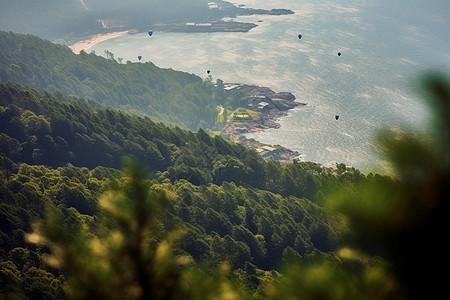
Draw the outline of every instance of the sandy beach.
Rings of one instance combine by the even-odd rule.
[[[121,31],[104,34],[98,34],[91,37],[90,39],[78,42],[68,47],[74,52],[74,53],[79,54],[81,50],[85,50],[85,51],[90,48],[94,45],[102,41],[109,39],[128,33],[130,31],[126,30],[128,31]]]

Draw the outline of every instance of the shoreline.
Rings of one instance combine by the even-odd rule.
[[[85,51],[89,49],[96,44],[106,40],[120,36],[128,33],[132,31],[130,30],[127,30],[123,31],[118,31],[107,33],[102,33],[91,36],[89,39],[76,42],[77,43],[68,46],[75,54],[79,54],[82,50]]]
[[[280,127],[279,120],[288,115],[288,111],[298,106],[304,106],[308,104],[295,101],[296,97],[291,92],[275,92],[267,87],[243,84],[227,83],[225,85],[226,89],[241,89],[245,90],[249,100],[246,107],[240,107],[233,111],[220,107],[219,117],[223,116],[221,121],[225,124],[221,131],[227,137],[248,147],[256,150],[263,158],[268,159],[271,157],[280,162],[291,162],[300,159],[301,153],[287,148],[280,145],[271,145],[260,142],[252,138],[247,138],[246,133],[262,132],[268,129]]]
[[[206,20],[199,21],[193,20],[180,23],[158,24],[148,25],[156,30],[170,32],[178,32],[182,33],[189,32],[247,32],[258,25],[254,23],[235,22],[231,20],[239,16],[262,15],[283,15],[294,14],[294,12],[288,9],[271,9],[273,10],[262,9],[244,8],[245,4],[237,6],[230,2],[223,0],[214,1],[216,7],[211,7],[210,2],[210,14]],[[75,54],[79,54],[82,50],[86,51],[96,44],[103,41],[129,33],[144,32],[142,29],[135,29],[141,27],[131,24],[114,27],[118,30],[120,27],[127,28],[136,28],[131,29],[106,33],[101,33],[89,36],[86,40],[78,41],[73,44],[68,46]],[[104,26],[103,30],[114,30],[113,28]],[[223,18],[230,18],[230,21],[224,21]]]
[[[248,89],[247,94],[250,99],[248,109],[258,113],[256,117],[242,118],[242,114],[235,117],[241,117],[242,119],[231,122],[225,122],[224,126],[220,132],[231,139],[257,151],[263,158],[267,159],[271,157],[280,162],[291,162],[299,159],[301,153],[287,148],[280,145],[271,145],[262,143],[252,138],[248,139],[245,134],[264,131],[270,128],[279,128],[279,119],[286,116],[290,110],[297,106],[307,105],[305,103],[295,102],[295,96],[289,92],[275,92],[269,88],[246,84],[226,83],[227,89],[241,88]],[[79,54],[82,50],[86,51],[96,44],[115,37],[136,32],[136,30],[125,30],[106,33],[96,34],[85,40],[80,41],[68,46],[75,54]],[[221,112],[219,116],[223,114],[225,109],[221,106]]]

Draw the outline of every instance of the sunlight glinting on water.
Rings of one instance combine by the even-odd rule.
[[[371,1],[344,0],[340,1],[323,0],[319,1],[241,0],[237,3],[256,8],[286,8],[295,11],[294,15],[278,16],[267,15],[238,17],[237,21],[255,23],[259,26],[246,33],[179,33],[157,32],[150,38],[145,34],[127,35],[105,41],[91,47],[96,53],[102,55],[106,49],[114,53],[116,57],[136,62],[138,55],[143,55],[142,61],[151,61],[158,66],[189,72],[206,78],[206,69],[210,70],[214,80],[219,78],[227,82],[246,83],[269,87],[276,91],[288,91],[293,93],[299,102],[308,103],[291,111],[288,116],[280,120],[281,128],[248,135],[266,143],[279,144],[300,152],[302,160],[315,161],[325,165],[342,162],[367,171],[374,166],[376,159],[372,138],[378,129],[406,124],[424,126],[427,112],[414,90],[415,80],[422,70],[438,66],[444,70],[450,66],[449,41],[442,41],[443,31],[450,32],[448,21],[438,7],[427,13],[426,7],[430,7],[425,0],[414,0],[414,11],[410,7],[410,1],[400,0],[394,5],[389,0]],[[425,15],[423,20],[414,15],[420,11]],[[338,122],[333,117],[337,114],[341,115]],[[302,34],[302,39],[298,40],[298,34]]]

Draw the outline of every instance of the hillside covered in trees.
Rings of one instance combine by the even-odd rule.
[[[203,102],[218,99],[213,87],[195,76],[171,70],[162,70],[150,64],[122,64],[86,53],[77,56],[65,47],[54,45],[35,37],[8,33],[0,33],[0,294],[7,299],[110,299],[114,298],[149,299],[421,299],[425,296],[441,295],[445,279],[436,271],[445,254],[443,244],[449,182],[449,125],[447,120],[450,98],[447,81],[429,80],[427,97],[434,100],[437,118],[429,136],[423,137],[407,131],[394,130],[381,136],[380,143],[397,170],[396,178],[367,174],[341,164],[329,169],[312,162],[294,162],[285,164],[263,159],[253,150],[198,128],[202,123],[184,124],[181,113],[154,109],[162,102],[171,102],[169,95],[185,95],[173,102],[201,107]],[[195,132],[130,112],[148,108],[146,114],[195,128]],[[131,83],[128,72],[140,72],[139,80],[121,93],[114,84]],[[239,95],[229,94],[225,101],[239,101]],[[145,105],[136,97],[147,92]]]
[[[94,99],[98,102],[114,107],[153,117],[160,120],[175,123],[193,130],[200,128],[214,128],[216,124],[218,104],[235,110],[241,102],[247,100],[246,92],[224,90],[221,82],[216,86],[209,81],[205,82],[199,77],[195,75],[169,69],[161,69],[149,62],[143,63],[131,63],[119,64],[116,60],[103,58],[92,53],[88,54],[82,51],[79,55],[74,54],[69,48],[51,43],[34,36],[0,32],[0,81],[19,83],[45,91],[76,95],[81,97]]]
[[[170,127],[143,117],[135,116],[72,96],[57,95],[8,84],[1,84],[0,93],[0,140],[2,196],[2,256],[6,268],[12,267],[12,255],[20,250],[26,261],[10,270],[27,277],[28,267],[33,266],[60,284],[59,273],[44,267],[40,257],[45,249],[37,249],[24,240],[24,233],[30,233],[33,223],[45,215],[45,207],[51,204],[63,213],[70,226],[85,222],[93,225],[99,217],[98,198],[111,185],[110,181],[119,179],[123,155],[132,156],[153,173],[156,186],[173,194],[169,211],[170,221],[186,225],[186,234],[181,238],[179,248],[196,261],[214,266],[221,261],[228,261],[238,277],[244,276],[252,288],[256,289],[265,272],[275,269],[285,258],[301,259],[327,253],[335,249],[338,221],[317,204],[315,195],[321,187],[336,181],[351,185],[365,177],[353,169],[343,167],[338,170],[323,168],[313,163],[297,163],[282,165],[274,161],[264,161],[256,152],[217,136],[212,137],[202,130],[195,133],[174,126]],[[18,279],[7,288],[19,289],[24,279]],[[248,277],[244,269],[250,266],[257,269]],[[57,289],[48,293],[62,292]]]
[[[87,226],[97,235],[98,222],[105,217],[97,202],[100,196],[116,184],[122,185],[121,173],[123,156],[132,157],[152,173],[154,189],[165,191],[171,195],[165,227],[182,226],[185,231],[175,248],[211,272],[222,262],[228,262],[234,275],[253,294],[263,282],[275,276],[270,272],[289,259],[300,260],[328,254],[336,248],[339,219],[331,216],[320,205],[320,197],[315,197],[321,188],[338,181],[349,185],[366,178],[356,170],[341,165],[339,169],[324,168],[317,164],[299,162],[283,165],[273,160],[265,161],[255,151],[202,130],[192,132],[174,125],[167,125],[144,116],[133,115],[100,103],[97,92],[87,99],[80,98],[74,94],[83,94],[80,81],[73,81],[69,95],[62,93],[63,85],[74,73],[68,70],[55,75],[52,82],[58,84],[58,89],[45,82],[52,79],[39,71],[49,68],[57,69],[63,63],[87,72],[97,70],[91,66],[96,61],[106,74],[110,68],[122,69],[125,65],[90,54],[75,55],[66,48],[29,36],[3,33],[4,42],[0,52],[3,81],[0,85],[0,147],[2,178],[1,200],[2,272],[8,279],[3,292],[24,295],[32,298],[36,295],[58,298],[63,294],[64,274],[44,263],[48,248],[39,248],[24,238],[32,232],[33,224],[45,216],[47,207],[53,206],[63,215],[64,223],[74,230],[78,226]],[[193,85],[203,92],[205,99],[211,99],[211,94],[200,79],[192,75],[170,70],[162,70],[149,64],[127,64],[148,73],[167,73],[177,79],[167,81],[165,91],[180,92],[183,88],[179,81],[194,79]],[[106,99],[114,88],[105,83],[103,93]],[[82,67],[78,64],[84,56],[90,60]],[[155,84],[162,84],[164,79],[154,78]],[[16,260],[16,254],[21,257],[22,263]],[[136,88],[141,88],[143,83],[136,83]]]

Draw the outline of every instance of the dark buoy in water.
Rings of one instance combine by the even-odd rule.
[[[339,115],[335,115],[335,119],[338,120],[339,119]]]
[[[298,36],[298,39],[301,39],[302,37],[302,35],[300,33]]]
[[[207,70],[207,74],[210,74],[210,70]]]
[[[339,53],[336,55],[341,56],[341,52],[337,52]]]

